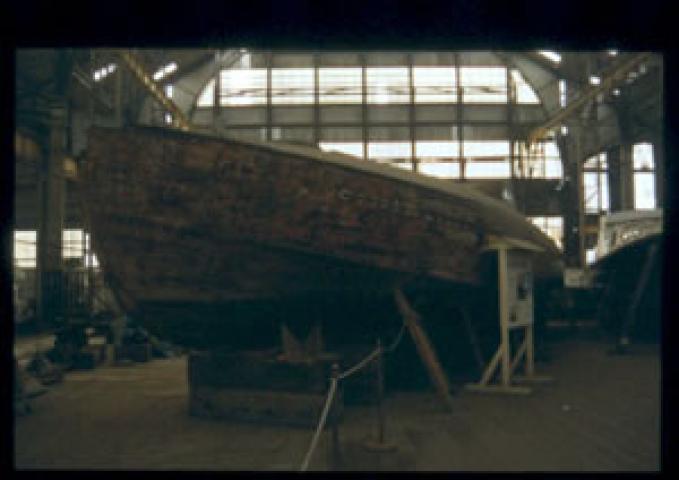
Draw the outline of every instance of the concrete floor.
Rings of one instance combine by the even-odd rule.
[[[316,470],[483,470],[654,471],[660,468],[660,358],[657,346],[639,346],[632,356],[606,356],[606,346],[594,340],[573,339],[555,344],[551,363],[539,366],[539,372],[555,376],[556,384],[540,386],[531,396],[501,396],[459,392],[454,396],[455,414],[444,414],[434,393],[394,393],[387,398],[388,439],[397,445],[397,452],[378,454],[364,450],[360,443],[374,431],[374,410],[370,407],[348,407],[340,433],[342,449],[341,465],[331,465],[328,435],[324,434],[309,469]],[[92,371],[68,373],[63,384],[53,386],[48,393],[33,400],[33,414],[15,420],[15,463],[17,468],[121,469],[295,470],[300,466],[312,436],[311,430],[242,424],[194,418],[187,415],[186,358],[176,358],[132,366],[102,367]]]

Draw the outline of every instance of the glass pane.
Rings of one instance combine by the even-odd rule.
[[[598,168],[598,156],[595,155],[586,159],[583,166],[586,169],[593,170],[597,170]]]
[[[201,93],[198,98],[197,105],[199,107],[212,107],[214,103],[214,95],[215,79],[211,79],[206,85]]]
[[[415,145],[415,156],[419,158],[454,158],[459,156],[459,143],[455,141],[418,141]]]
[[[314,101],[314,68],[296,68],[290,69],[276,68],[271,70],[272,80],[272,104],[312,104]]]
[[[260,68],[258,69],[230,69],[221,71],[220,100],[220,104],[225,106],[266,105],[267,75],[266,69]]]
[[[373,68],[367,68],[367,101],[370,103],[384,104],[393,103],[409,103],[410,99],[410,95],[408,81],[408,69],[401,67],[377,67]]]
[[[460,67],[460,81],[463,92],[463,102],[470,103],[507,103],[506,69],[503,67]]]
[[[362,68],[319,68],[319,102],[323,104],[342,103],[362,103]]]
[[[457,95],[455,83],[455,67],[413,67],[413,81],[415,93],[415,103],[454,103],[457,99]]]
[[[510,164],[508,160],[503,161],[467,161],[465,173],[466,178],[508,178],[511,176],[510,169]]]
[[[410,158],[412,150],[410,142],[370,142],[368,145],[368,157],[378,159],[403,158]]]
[[[510,141],[465,141],[463,144],[463,155],[466,157],[507,157],[510,153]]]
[[[62,231],[62,253],[64,258],[79,258],[83,256],[84,252],[84,234],[82,229],[68,229]]]
[[[319,142],[319,148],[324,151],[333,152],[338,152],[347,154],[362,158],[363,154],[363,144],[360,142]]]
[[[388,165],[397,168],[410,171],[413,171],[413,167],[412,162],[389,162]]]
[[[541,230],[555,242],[559,248],[562,248],[563,226],[563,218],[560,216],[550,216],[546,217],[529,217],[529,220]]]
[[[460,178],[460,167],[459,162],[455,161],[456,162],[420,162],[418,165],[418,172],[427,175],[442,178]]]
[[[602,152],[598,157],[599,157],[599,169],[602,170],[606,170],[608,169],[607,160],[607,154],[606,152]]]
[[[634,174],[634,203],[635,209],[641,210],[642,209],[652,209],[656,208],[655,187],[655,173],[640,173],[638,172]]]
[[[516,87],[516,102],[522,104],[539,104],[540,102],[534,90],[527,82],[519,70],[513,69],[511,72],[512,78]]]
[[[633,145],[633,158],[634,170],[654,170],[653,146],[649,143],[642,143]]]
[[[590,172],[583,173],[585,204],[585,211],[588,213],[597,213],[599,210],[599,185],[598,181],[599,174]]]
[[[586,253],[586,263],[589,264],[593,264],[596,259],[596,250],[597,249],[593,248],[591,249],[587,249],[585,253]]]
[[[605,211],[609,211],[609,198],[608,179],[608,175],[605,173],[599,173],[600,188],[601,206],[601,210]]]
[[[37,231],[14,231],[14,264],[16,267],[29,268],[36,268],[37,250]]]
[[[562,178],[563,174],[562,162],[558,159],[545,159],[545,173],[544,178],[557,179]]]

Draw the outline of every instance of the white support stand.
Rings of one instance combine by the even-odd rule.
[[[501,339],[499,347],[484,371],[479,382],[465,385],[465,389],[472,392],[517,394],[524,395],[532,393],[531,387],[515,385],[515,383],[532,382],[549,382],[553,380],[549,377],[535,375],[534,356],[532,284],[532,270],[529,258],[520,258],[530,249],[523,245],[518,247],[505,241],[499,241],[492,244],[489,248],[498,252],[498,289]],[[510,331],[519,329],[524,331],[524,340],[513,356],[510,341]],[[524,360],[525,376],[513,375],[522,359]],[[500,373],[500,384],[490,384],[499,367]],[[519,261],[511,269],[509,260],[510,256]]]

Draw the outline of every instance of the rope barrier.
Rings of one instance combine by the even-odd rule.
[[[309,448],[299,471],[306,471],[310,461],[317,446],[320,435],[325,425],[330,408],[333,402],[339,381],[349,377],[362,369],[381,354],[393,352],[399,345],[404,335],[406,329],[404,323],[395,339],[390,346],[386,348],[378,347],[367,355],[366,357],[352,367],[339,374],[335,377],[331,378],[331,383],[323,410]]]
[[[342,380],[352,375],[363,368],[380,353],[379,349],[375,349],[362,360],[354,366],[339,375],[338,379]]]
[[[391,353],[397,348],[401,341],[405,332],[406,328],[405,324],[402,324],[401,329],[397,336],[395,340],[389,347],[385,348],[385,352],[387,353]]]
[[[315,450],[326,420],[336,392],[338,382],[337,378],[332,378],[326,401],[318,424],[313,438],[309,448],[299,471],[305,471],[307,470],[312,456]]]

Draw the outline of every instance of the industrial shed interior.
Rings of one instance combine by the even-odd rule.
[[[14,457],[16,469],[380,470],[511,471],[656,471],[660,469],[660,305],[664,175],[662,54],[636,51],[297,51],[242,48],[204,49],[63,49],[16,50],[14,264]]]

